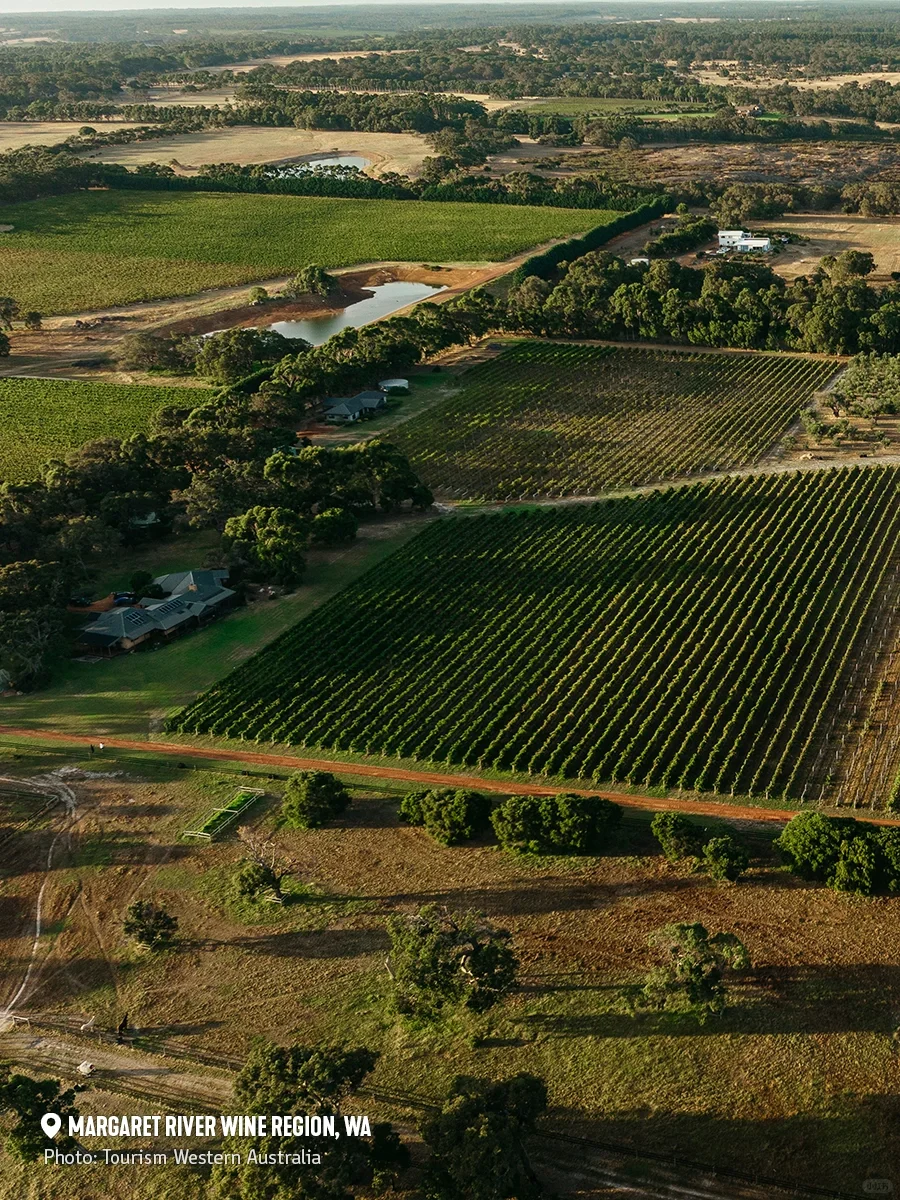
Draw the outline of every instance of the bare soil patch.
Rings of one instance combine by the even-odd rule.
[[[301,162],[325,154],[355,154],[370,160],[370,173],[377,175],[387,172],[416,175],[429,151],[424,139],[414,134],[395,134],[300,130],[292,127],[276,128],[234,126],[229,128],[174,135],[131,145],[102,147],[87,157],[128,166],[159,162],[174,166],[178,174],[193,175],[203,164],[225,162],[248,164]]]

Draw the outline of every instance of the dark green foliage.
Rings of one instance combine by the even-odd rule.
[[[251,860],[245,860],[241,865],[236,875],[235,886],[239,896],[255,900],[265,891],[274,887],[278,881],[275,873],[263,863]]]
[[[311,536],[313,543],[325,546],[334,546],[355,540],[359,523],[358,518],[346,507],[332,507],[317,513],[312,519]]]
[[[492,814],[491,819],[499,841],[504,848],[522,853],[576,855],[601,854],[607,847],[612,830],[620,822],[622,811],[619,805],[599,797],[562,793],[554,796],[510,796]]]
[[[194,359],[194,368],[197,374],[221,384],[227,384],[244,378],[262,367],[276,362],[289,355],[296,355],[309,345],[300,339],[289,339],[273,330],[236,327],[212,335],[202,341]]]
[[[140,900],[135,902],[128,908],[123,927],[125,934],[133,938],[141,945],[153,950],[163,948],[172,942],[177,932],[178,920],[161,907],[148,900]]]
[[[829,882],[834,890],[854,893],[862,895],[870,895],[879,889],[883,874],[881,867],[878,841],[874,837],[865,834],[843,840],[840,845],[839,855]]]
[[[815,812],[801,812],[791,820],[774,844],[785,862],[794,873],[805,879],[828,882],[832,879],[841,851],[842,842],[862,831],[860,824],[851,818],[831,818]]]
[[[515,984],[518,961],[510,946],[511,936],[508,931],[496,928],[474,913],[456,914],[427,905],[411,916],[396,915],[389,918],[387,925],[391,941],[389,968],[394,985],[396,1004],[399,1012],[430,1019],[437,1017],[445,1007],[462,1005],[480,1012],[492,1007],[508,993]]]
[[[278,507],[254,506],[241,515],[229,518],[225,524],[222,545],[231,566],[238,569],[251,579],[268,580],[288,587],[301,582],[306,566],[305,552],[309,536],[309,523],[306,517],[289,509]]]
[[[749,867],[750,857],[744,847],[730,834],[711,838],[703,848],[703,861],[706,871],[714,880],[735,882]]]
[[[312,1114],[337,1116],[336,1128],[343,1134],[342,1107],[373,1070],[379,1054],[367,1049],[324,1045],[317,1047],[265,1045],[254,1050],[235,1080],[234,1111],[249,1114]],[[346,1200],[379,1179],[385,1183],[405,1166],[405,1151],[389,1125],[374,1128],[371,1142],[344,1135],[328,1144],[321,1164],[266,1163],[262,1162],[217,1167],[212,1176],[212,1193],[223,1200],[334,1200]],[[299,1137],[271,1135],[250,1140],[237,1140],[228,1148],[246,1153],[251,1148],[263,1156],[299,1154],[303,1148],[321,1151],[323,1144]]]
[[[679,812],[667,810],[656,813],[651,823],[651,832],[659,843],[665,857],[671,862],[676,862],[688,857],[699,856],[705,839],[706,830],[693,822]]]
[[[350,795],[342,783],[331,773],[319,771],[296,771],[289,778],[281,808],[281,814],[287,827],[309,829],[322,827],[345,810],[350,803]]]
[[[648,940],[648,945],[659,953],[663,964],[650,972],[642,989],[633,997],[637,1006],[659,1010],[678,1009],[693,1012],[702,1022],[710,1015],[718,1015],[725,1009],[727,1001],[726,973],[730,970],[744,970],[750,965],[749,955],[740,940],[731,933],[710,934],[702,924],[669,924],[655,931]]]
[[[458,1076],[441,1111],[422,1122],[422,1137],[432,1156],[428,1165],[424,1190],[427,1200],[533,1200],[545,1194],[529,1162],[525,1143],[547,1105],[547,1091],[544,1081],[527,1073],[500,1081]]]
[[[454,845],[480,836],[490,828],[490,801],[482,794],[471,790],[443,788],[408,793],[400,803],[399,814],[408,824],[424,826],[429,834],[444,845]]]
[[[35,1080],[28,1076],[12,1072],[10,1065],[0,1063],[0,1114],[10,1114],[16,1122],[5,1135],[5,1144],[11,1154],[26,1161],[37,1161],[48,1148],[71,1153],[77,1146],[76,1140],[68,1135],[68,1118],[79,1116],[74,1103],[77,1088],[64,1090],[59,1080]],[[40,1126],[40,1118],[49,1111],[62,1118],[63,1124],[60,1132],[55,1139],[47,1139]]]

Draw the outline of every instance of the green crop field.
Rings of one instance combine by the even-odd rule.
[[[456,517],[431,524],[413,541],[211,689],[169,724],[178,731],[567,778],[758,795],[802,796],[826,749],[820,734],[846,689],[849,667],[863,656],[867,623],[880,607],[900,526],[900,469],[876,467],[735,478],[591,505]]]
[[[169,405],[192,406],[201,403],[213,394],[209,389],[119,385],[81,381],[12,378],[0,381],[0,480],[16,481],[35,477],[41,464],[52,458],[63,456],[88,441],[109,437],[122,437],[147,428],[152,412]]]
[[[460,393],[394,429],[391,439],[407,453],[433,489],[452,499],[505,500],[589,494],[750,464],[770,450],[796,420],[800,409],[836,370],[837,362],[760,354],[688,353],[660,350],[618,349],[577,344],[524,342],[466,373]]]
[[[373,261],[499,261],[546,241],[584,231],[618,213],[524,206],[314,198],[270,195],[227,195],[200,192],[174,193],[111,190],[53,197],[3,208],[3,222],[15,227],[0,237],[0,294],[14,295],[27,308],[49,313],[65,313],[192,292],[286,274],[313,262],[332,268]]]

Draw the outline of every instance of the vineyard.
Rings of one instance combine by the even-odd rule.
[[[761,354],[690,353],[523,341],[470,371],[460,394],[401,425],[391,436],[435,490],[450,499],[502,500],[583,495],[746,465],[759,459],[783,436],[807,401],[836,372],[834,361]]]
[[[803,796],[820,769],[830,714],[839,709],[851,665],[863,658],[872,620],[895,583],[895,548],[900,531],[899,470],[873,467],[728,479],[592,505],[450,518],[429,525],[417,538],[239,668],[169,723],[179,731],[585,780],[744,794]]]
[[[203,402],[212,394],[208,389],[121,385],[65,380],[12,378],[0,380],[0,467],[0,480],[16,481],[36,477],[40,466],[50,458],[63,456],[88,441],[109,437],[124,437],[146,428],[152,412],[167,405],[192,406]]]
[[[335,199],[249,194],[89,191],[3,207],[3,222],[14,226],[3,238],[3,254],[0,258],[0,294],[14,294],[23,306],[47,313],[65,313],[180,294],[288,274],[314,261],[330,268],[371,261],[497,261],[554,238],[565,237],[602,223],[604,212],[542,207],[406,201]]]

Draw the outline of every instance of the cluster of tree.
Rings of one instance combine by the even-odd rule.
[[[761,260],[718,261],[704,268],[684,267],[668,259],[634,267],[606,252],[590,253],[570,264],[554,288],[528,281],[509,295],[507,325],[532,332],[591,338],[634,338],[746,349],[789,349],[847,355],[868,351],[892,353],[900,349],[900,287],[896,283],[880,289],[870,285],[864,277],[872,271],[872,256],[852,250],[821,259],[815,270],[788,283]]]
[[[511,934],[472,912],[456,913],[429,904],[413,914],[391,916],[387,923],[391,947],[386,965],[392,984],[395,1005],[399,1013],[427,1020],[434,1020],[449,1009],[462,1008],[482,1012],[494,1006],[515,987],[518,961],[511,947]]]
[[[678,207],[678,220],[675,228],[661,233],[646,242],[643,248],[643,253],[652,258],[683,253],[703,244],[715,237],[719,224],[709,216],[693,214],[689,211],[687,205],[681,203]]]
[[[724,831],[711,838],[708,830],[675,811],[665,810],[656,814],[651,823],[651,831],[658,842],[666,858],[673,863],[693,858],[706,870],[710,877],[718,881],[736,882],[749,867],[750,857],[746,849],[731,832]]]
[[[742,143],[752,142],[771,143],[800,140],[824,141],[833,140],[896,140],[896,131],[860,122],[816,120],[809,119],[789,121],[782,118],[768,118],[764,120],[742,115],[729,105],[708,117],[685,117],[672,120],[654,120],[652,116],[637,117],[623,111],[603,118],[587,117],[574,120],[573,129],[585,144],[632,150],[642,144],[665,142]]]
[[[835,890],[863,895],[900,892],[900,828],[878,826],[850,818],[829,817],[815,812],[801,812],[791,820],[774,844],[786,864],[803,879],[823,882]]]
[[[843,414],[865,418],[876,428],[879,417],[900,411],[900,358],[893,355],[870,353],[856,356],[850,363],[831,390],[821,394],[822,402],[829,405],[835,418]]]
[[[177,933],[178,919],[149,899],[135,901],[128,909],[123,925],[123,929],[126,935],[133,938],[139,945],[151,950],[159,950],[171,945]]]
[[[301,352],[310,345],[301,339],[287,338],[273,330],[236,327],[204,337],[177,334],[165,335],[143,332],[126,335],[123,339],[117,357],[118,364],[125,370],[162,371],[177,374],[191,371],[212,382],[224,385],[235,382],[291,354]]]
[[[510,851],[527,854],[583,855],[600,855],[608,848],[612,833],[622,818],[621,806],[600,797],[562,793],[548,796],[513,795],[507,798],[491,813],[491,821],[500,845]]]

